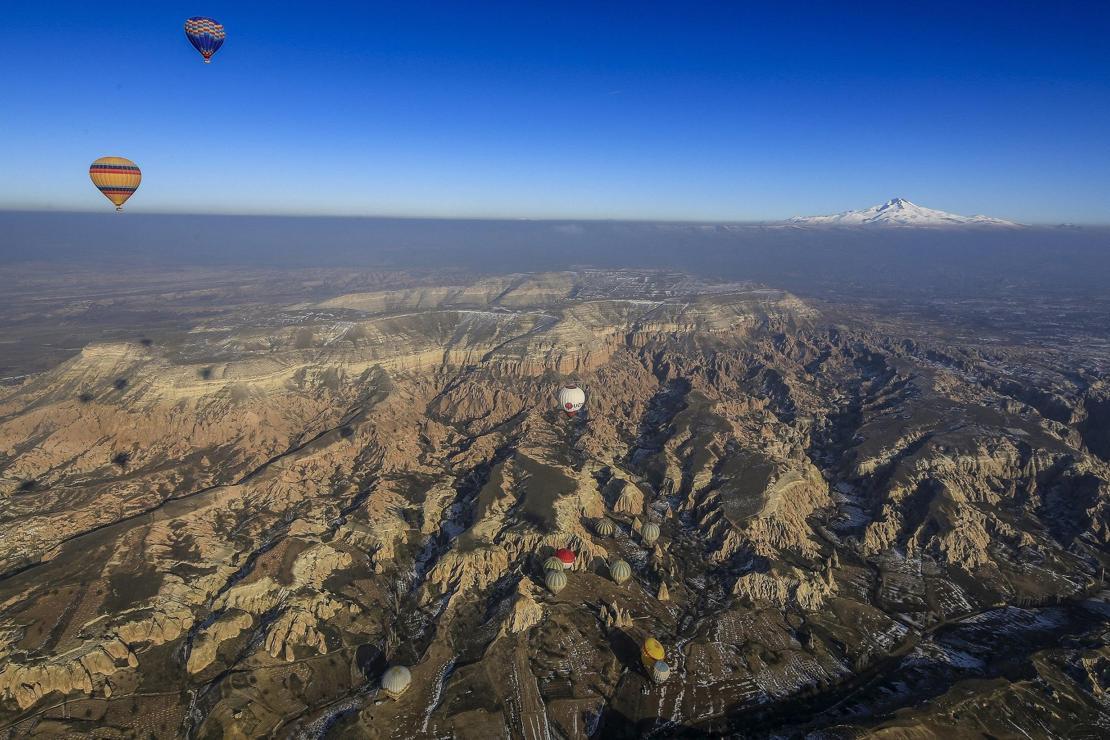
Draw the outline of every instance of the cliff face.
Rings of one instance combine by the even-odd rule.
[[[1027,608],[1079,597],[1099,579],[1108,540],[1110,472],[1102,452],[1101,381],[1077,383],[1040,365],[1040,396],[1005,384],[1026,359],[1019,353],[989,362],[974,351],[900,341],[865,327],[833,327],[792,295],[750,286],[717,286],[618,273],[496,277],[473,285],[346,295],[304,311],[343,311],[341,319],[265,330],[245,325],[217,349],[101,344],[0,396],[0,667],[0,713],[17,722],[66,699],[73,705],[112,693],[101,721],[134,729],[130,704],[192,689],[198,700],[159,708],[179,732],[266,735],[314,720],[338,701],[352,702],[342,728],[373,736],[513,731],[542,715],[568,736],[584,736],[577,717],[601,707],[627,717],[705,724],[810,690],[832,688],[926,635],[932,627],[1008,604]],[[675,692],[652,686],[638,666],[637,642],[650,633],[664,642]],[[372,693],[386,662],[412,666],[413,687],[396,702],[377,704]],[[576,552],[563,591],[546,588],[542,564],[560,547]],[[552,397],[566,379],[586,388],[588,405],[576,419],[561,414]],[[617,585],[608,570],[616,558],[630,563],[633,578]],[[612,535],[597,534],[602,516],[615,524]]]

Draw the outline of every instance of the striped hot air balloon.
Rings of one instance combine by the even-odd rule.
[[[610,573],[613,580],[618,584],[622,584],[631,578],[631,569],[629,564],[623,559],[616,559],[610,566]]]
[[[560,570],[546,570],[545,584],[552,594],[558,594],[567,584],[568,579],[565,572]]]
[[[655,663],[653,667],[652,674],[653,680],[657,683],[664,683],[669,678],[671,671],[669,665],[661,660]]]
[[[203,17],[191,17],[185,23],[185,35],[189,41],[203,57],[205,63],[210,63],[212,57],[224,42],[226,35],[224,27],[214,19]]]
[[[141,170],[135,163],[128,159],[120,157],[101,157],[93,162],[89,171],[90,177],[93,183],[100,191],[106,197],[116,206],[116,211],[122,211],[122,206],[136,191],[141,181]]]

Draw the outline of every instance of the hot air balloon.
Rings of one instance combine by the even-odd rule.
[[[409,687],[411,683],[411,674],[408,668],[401,666],[391,666],[383,675],[381,682],[382,689],[391,697],[395,699],[399,698]]]
[[[552,556],[547,559],[544,563],[544,570],[555,570],[562,571],[564,568],[564,564],[559,558]]]
[[[653,545],[657,540],[660,533],[660,529],[658,525],[649,521],[643,527],[641,531],[641,538],[644,543],[649,546]]]
[[[653,673],[656,662],[665,660],[665,652],[663,647],[659,641],[653,637],[648,637],[644,642],[642,647],[641,656],[642,663],[649,674]]]
[[[652,671],[652,678],[657,683],[664,683],[669,678],[670,672],[670,667],[665,661],[660,660],[655,662]]]
[[[600,536],[605,537],[612,536],[615,532],[615,526],[608,518],[601,518],[596,525],[596,531]]]
[[[631,576],[631,569],[629,564],[621,558],[613,562],[610,566],[610,573],[613,580],[618,584],[622,584],[628,580]]]
[[[572,385],[563,386],[558,393],[558,401],[561,407],[568,416],[575,416],[581,409],[585,402],[585,394],[583,390],[576,385]]]
[[[116,207],[117,212],[122,211],[122,206],[136,191],[141,181],[141,171],[135,163],[128,159],[120,157],[101,157],[93,162],[90,166],[89,174],[93,183]]]
[[[555,556],[562,562],[564,566],[571,566],[574,564],[576,557],[575,552],[567,548],[561,548],[556,551]]]
[[[213,19],[204,17],[193,17],[186,20],[184,28],[186,37],[202,56],[206,64],[210,62],[212,57],[224,42],[226,35],[224,27]]]
[[[552,594],[558,594],[567,584],[567,576],[565,572],[561,570],[548,570],[546,573],[545,584]]]

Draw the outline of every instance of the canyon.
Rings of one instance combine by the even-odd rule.
[[[0,389],[0,724],[11,737],[90,732],[103,736],[610,737],[803,734],[888,737],[954,734],[1100,736],[1110,727],[1110,606],[1104,580],[1110,542],[1110,365],[1100,348],[964,341],[756,283],[714,280],[666,270],[579,270],[502,275],[334,274],[265,296],[245,276],[188,297],[157,287],[141,301],[196,301],[183,320],[161,324],[156,336],[97,337],[50,366],[17,376]],[[650,635],[662,642],[671,674],[660,684],[640,665],[640,644]],[[577,554],[558,593],[545,586],[544,562],[561,547]],[[380,691],[380,678],[389,664],[409,667],[412,686],[395,700]],[[587,391],[586,407],[574,418],[561,412],[554,394],[570,381]],[[609,565],[619,558],[631,565],[631,579],[615,583]],[[54,311],[93,311],[60,299]],[[651,545],[641,533],[649,523],[661,533]]]

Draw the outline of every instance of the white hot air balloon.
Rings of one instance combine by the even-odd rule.
[[[649,522],[644,525],[641,531],[641,538],[644,543],[650,547],[652,545],[656,542],[660,534],[660,529],[657,524]]]
[[[595,528],[598,535],[604,537],[611,537],[615,532],[615,526],[608,518],[602,518],[597,523]]]
[[[544,571],[561,571],[565,569],[563,562],[558,558],[553,556],[546,559],[544,563]]]
[[[558,396],[558,401],[563,411],[569,416],[575,416],[582,408],[586,400],[584,391],[576,385],[567,385],[560,389]]]
[[[382,689],[390,696],[395,699],[401,696],[409,687],[411,683],[411,674],[408,668],[401,666],[391,666],[383,675],[381,682]]]

